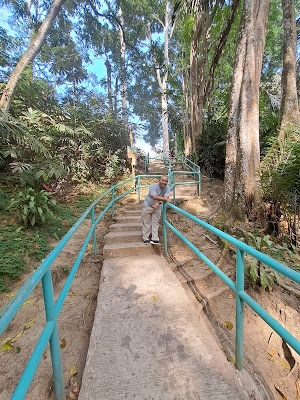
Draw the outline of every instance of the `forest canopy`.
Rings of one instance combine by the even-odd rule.
[[[129,131],[133,132],[134,139],[141,137],[153,148],[162,148],[167,155],[171,149],[199,163],[208,175],[225,179],[224,206],[233,219],[254,218],[257,204],[265,203],[273,223],[284,208],[294,215],[299,213],[299,75],[300,68],[299,53],[299,0],[265,0],[199,1],[177,0],[171,1],[123,0],[99,2],[89,1],[56,0],[48,2],[10,0],[1,2],[6,20],[5,26],[0,29],[0,110],[0,168],[3,173],[11,173],[20,185],[40,189],[43,184],[56,185],[59,181],[80,182],[112,179],[126,171],[126,146],[130,144]],[[290,222],[294,235],[296,227]]]

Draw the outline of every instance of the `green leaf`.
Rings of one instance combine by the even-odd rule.
[[[268,285],[268,277],[266,273],[265,268],[262,266],[260,266],[260,283],[264,291]]]
[[[254,283],[256,282],[258,276],[257,267],[258,269],[257,265],[257,261],[256,260],[250,263],[250,270],[249,272],[251,281]]]

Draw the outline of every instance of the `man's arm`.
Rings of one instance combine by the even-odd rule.
[[[169,197],[170,196],[164,197],[156,195],[151,195],[151,198],[154,200],[156,200],[160,202],[170,202]]]

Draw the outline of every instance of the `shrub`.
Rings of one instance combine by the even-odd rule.
[[[13,200],[11,204],[12,209],[16,210],[20,221],[21,219],[26,227],[30,223],[31,227],[32,226],[39,223],[44,223],[47,217],[52,214],[52,212],[49,207],[56,205],[56,200],[49,198],[53,195],[43,190],[36,192],[32,188],[28,188],[25,192],[19,192],[17,199]]]

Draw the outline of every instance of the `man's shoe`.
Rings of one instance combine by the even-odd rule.
[[[150,239],[145,239],[142,241],[146,244],[150,244]]]
[[[161,243],[157,240],[155,240],[151,239],[150,243],[156,245]]]

